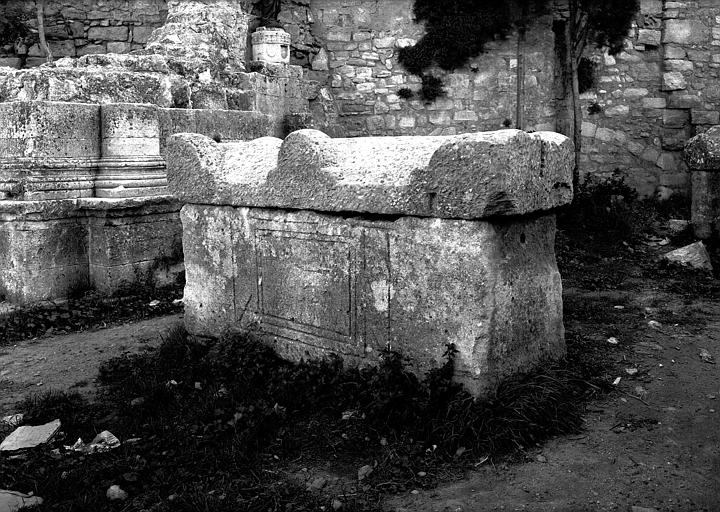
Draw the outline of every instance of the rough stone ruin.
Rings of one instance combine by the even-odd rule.
[[[446,344],[453,343],[458,351],[457,377],[478,394],[492,392],[499,379],[564,354],[561,282],[554,254],[555,208],[572,201],[573,145],[566,137],[550,132],[530,133],[514,130],[434,137],[331,138],[316,130],[300,130],[283,140],[265,136],[248,142],[218,143],[200,134],[176,134],[168,142],[168,179],[172,194],[185,204],[181,212],[187,281],[185,293],[186,326],[192,334],[216,337],[228,330],[254,328],[282,354],[297,359],[335,353],[356,364],[375,362],[386,345],[411,357],[415,369],[422,372],[442,364]]]
[[[182,0],[168,2],[167,23],[153,32],[145,48],[132,54],[86,55],[77,59],[63,58],[36,68],[22,69],[0,68],[0,245],[0,299],[20,303],[56,298],[90,287],[108,293],[145,284],[163,284],[182,271],[180,204],[167,193],[164,148],[169,135],[180,132],[200,133],[228,142],[282,134],[287,116],[309,116],[313,98],[314,119],[322,120],[325,108],[317,84],[303,79],[300,67],[268,64],[246,72],[247,14],[233,1]]]
[[[335,353],[356,364],[373,363],[387,346],[411,357],[414,368],[421,373],[441,364],[447,343],[458,349],[457,378],[477,394],[490,393],[501,379],[564,354],[561,283],[554,255],[554,209],[571,201],[574,148],[568,139],[555,133],[509,130],[438,136],[331,138],[340,124],[335,98],[297,66],[287,64],[288,38],[268,30],[257,40],[282,46],[255,49],[282,62],[249,62],[250,1],[171,0],[165,24],[153,31],[144,47],[129,54],[84,55],[29,69],[0,69],[0,191],[0,296],[19,303],[64,296],[89,286],[107,294],[146,284],[159,284],[185,270],[186,328],[195,335],[217,336],[228,330],[255,328],[283,354],[296,359]],[[295,125],[323,128],[324,132],[302,128],[281,139]]]

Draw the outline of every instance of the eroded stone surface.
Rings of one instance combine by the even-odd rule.
[[[168,5],[168,16],[165,24],[152,33],[146,46],[146,51],[171,56],[185,63],[188,69],[203,71],[210,65],[214,67],[224,64],[232,71],[244,71],[245,67],[248,27],[252,0],[169,0]]]
[[[361,217],[341,217],[305,211],[297,212],[224,206],[185,205],[182,214],[187,286],[185,294],[186,324],[191,333],[216,337],[228,329],[259,325],[261,333],[284,355],[296,359],[339,353],[354,364],[373,364],[386,344],[411,358],[413,367],[420,373],[442,364],[446,343],[454,343],[459,351],[458,378],[478,393],[488,393],[502,377],[527,369],[564,353],[560,278],[554,258],[554,217],[494,222],[402,217],[396,220],[371,220]]]
[[[266,139],[236,144],[218,144],[207,138],[193,134],[178,134],[170,139],[168,155],[169,181],[173,194],[184,202],[239,206],[292,208],[339,212],[346,211],[380,214],[474,219],[500,215],[521,215],[540,210],[548,210],[569,202],[572,197],[571,141],[561,135],[545,132],[529,135],[516,129],[443,137],[399,137],[332,139],[316,130],[300,130],[287,137],[283,143]]]
[[[691,220],[694,232],[698,238],[705,239],[720,235],[720,126],[714,126],[706,132],[696,136],[689,140],[684,149],[684,158],[691,171],[692,196],[691,209]]]
[[[74,200],[0,201],[0,295],[11,302],[26,303],[66,296],[74,290],[91,287],[106,293],[113,293],[128,287],[152,283],[158,275],[175,274],[183,269],[174,267],[182,261],[181,230],[178,213],[180,206],[167,195],[148,198],[110,199],[91,198]]]
[[[698,135],[689,140],[685,146],[684,153],[685,160],[691,170],[714,171],[720,172],[720,126],[714,126],[704,133]]]

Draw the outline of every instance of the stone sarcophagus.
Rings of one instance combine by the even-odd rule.
[[[572,143],[556,133],[528,133],[512,130],[445,137],[400,137],[333,139],[315,130],[300,130],[283,140],[266,137],[243,143],[218,143],[198,134],[177,134],[168,141],[168,180],[172,193],[185,204],[181,212],[186,271],[185,312],[187,329],[196,335],[217,336],[228,330],[255,328],[284,355],[297,360],[335,352],[354,364],[372,364],[387,346],[408,356],[419,373],[442,364],[446,345],[452,343],[458,351],[457,378],[478,394],[490,393],[501,379],[565,354],[560,277],[554,254],[555,217],[551,210],[572,200]]]

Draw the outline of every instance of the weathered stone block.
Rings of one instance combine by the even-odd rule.
[[[170,138],[168,156],[169,178],[173,193],[183,202],[261,207],[286,207],[324,211],[353,211],[377,214],[402,214],[422,216],[478,219],[493,215],[519,215],[539,210],[548,210],[570,201],[572,194],[572,175],[568,157],[574,151],[568,138],[549,132],[530,134],[516,130],[467,134],[449,137],[400,137],[333,139],[316,130],[299,130],[282,141],[267,137],[244,143],[220,145],[200,135],[180,134]]]
[[[127,41],[129,33],[127,26],[117,26],[109,27],[97,26],[95,27],[91,27],[88,31],[87,38],[91,40],[112,41]]]
[[[32,302],[64,296],[76,289],[86,288],[89,283],[87,261],[87,238],[85,228],[75,212],[74,201],[0,201],[0,294],[10,301],[20,303]]]
[[[336,217],[312,212],[290,212],[222,206],[187,205],[182,209],[187,285],[185,297],[187,328],[195,334],[217,336],[227,329],[258,325],[265,338],[286,356],[296,359],[339,353],[354,364],[375,363],[381,350],[388,345],[411,357],[414,368],[421,373],[441,364],[445,343],[454,343],[459,351],[458,379],[478,393],[489,393],[503,377],[530,368],[543,360],[555,358],[564,353],[560,280],[553,253],[554,221],[552,215],[525,221],[481,222],[404,217],[394,221]]]
[[[0,294],[12,302],[25,303],[64,297],[76,290],[91,287],[105,293],[112,293],[128,287],[154,283],[153,279],[158,272],[167,274],[170,267],[181,258],[181,227],[178,213],[180,205],[167,196],[151,198],[137,198],[121,200],[91,198],[76,200],[0,201]]]
[[[700,239],[706,240],[712,238],[716,238],[720,237],[720,207],[718,207],[718,199],[720,196],[720,172],[715,171],[696,170],[691,171],[691,186],[692,190],[691,211],[691,222],[695,236]]]
[[[640,11],[644,14],[657,14],[662,13],[663,8],[663,4],[662,0],[641,0],[640,5]]]
[[[102,156],[159,156],[159,138],[158,107],[150,104],[127,103],[102,104],[101,112]]]
[[[689,121],[689,111],[684,109],[667,109],[663,111],[663,126],[671,128],[681,128],[686,125]]]
[[[10,71],[3,73],[0,82],[0,96],[7,101],[29,101],[36,100],[96,104],[125,102],[134,103],[151,103],[159,106],[170,107],[173,103],[172,89],[173,83],[170,77],[154,72],[138,71],[134,72],[113,66],[105,69],[89,69],[70,67],[36,68]],[[139,62],[146,62],[147,58],[136,56],[121,56]],[[100,58],[97,56],[86,56],[85,58]]]
[[[168,147],[169,174],[175,195],[188,203],[181,212],[187,279],[185,296],[187,329],[207,337],[252,325],[283,354],[294,359],[337,353],[356,365],[375,362],[381,349],[389,345],[410,357],[416,371],[424,372],[440,364],[446,343],[454,343],[459,352],[457,378],[477,394],[490,394],[501,378],[526,370],[564,353],[560,280],[553,253],[554,217],[544,211],[571,200],[573,149],[566,137],[551,133],[528,134],[515,130],[448,137],[430,137],[331,139],[314,130],[300,130],[283,141],[269,137],[239,144],[218,144],[196,134],[175,134]]]
[[[643,29],[639,29],[638,34],[638,43],[647,45],[652,46],[660,46],[661,42],[661,31],[657,30]]]
[[[672,71],[663,73],[663,77],[662,90],[667,91],[682,90],[687,88],[687,83],[682,73],[677,71]]]
[[[0,194],[16,199],[59,199],[92,196],[93,180],[100,154],[99,133],[99,106],[71,103],[41,102],[9,102],[0,104],[0,118],[4,120],[0,127]]]
[[[675,43],[685,45],[700,44],[709,42],[710,29],[703,23],[696,20],[690,20],[670,19],[665,22],[665,30],[662,43]]]
[[[720,111],[714,110],[710,111],[706,110],[702,110],[692,109],[691,112],[691,120],[693,124],[699,124],[716,125],[720,123]]]
[[[663,109],[667,106],[667,100],[664,98],[642,98],[642,105],[644,108]]]
[[[87,220],[88,254],[88,269],[90,284],[101,293],[111,294],[142,285],[154,285],[155,271],[182,264],[181,227],[179,216],[180,205],[166,196],[154,198],[137,198],[111,201],[98,199],[84,199],[80,205]]]
[[[664,61],[665,69],[668,71],[689,72],[694,69],[694,65],[691,61],[683,59],[667,59]]]

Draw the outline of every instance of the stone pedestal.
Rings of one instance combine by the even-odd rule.
[[[692,189],[691,221],[695,236],[703,240],[720,236],[720,126],[715,126],[706,132],[690,139],[686,144],[684,154],[685,160],[692,173],[691,179]]]
[[[289,64],[290,60],[290,53],[291,35],[279,28],[272,28],[260,27],[251,35],[252,43],[252,47],[253,61],[266,63]]]
[[[200,135],[184,134],[171,137],[168,147],[168,178],[172,192],[186,204],[181,211],[186,270],[186,327],[194,334],[217,337],[229,329],[255,328],[286,357],[298,359],[336,353],[352,364],[374,364],[386,345],[403,353],[420,374],[442,364],[446,344],[453,343],[458,351],[457,378],[479,396],[491,393],[501,379],[562,356],[565,352],[560,278],[554,256],[555,219],[551,209],[571,201],[573,149],[567,138],[553,133],[528,134],[514,130],[449,137],[421,137],[333,139],[313,130],[300,130],[282,141],[268,137],[244,143],[218,144]]]
[[[158,107],[148,104],[111,104],[103,105],[101,110],[102,156],[95,181],[95,197],[121,198],[160,195],[167,193],[167,185],[164,160],[160,155]]]
[[[92,196],[94,177],[100,156],[100,105],[31,101],[23,102],[0,103],[0,199],[27,200],[65,199]]]

